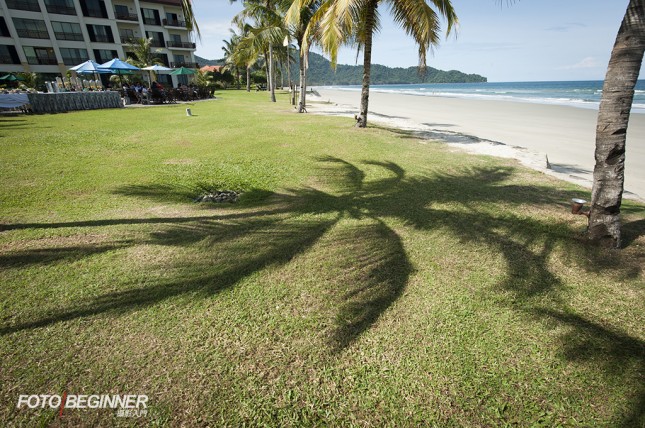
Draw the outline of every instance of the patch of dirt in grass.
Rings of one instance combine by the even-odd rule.
[[[175,144],[181,147],[190,147],[193,145],[190,141],[184,140],[179,140],[178,142],[177,140]]]
[[[162,163],[168,165],[188,165],[193,164],[197,161],[196,160],[188,158],[184,159],[169,159]]]

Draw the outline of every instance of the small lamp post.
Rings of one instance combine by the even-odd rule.
[[[589,217],[589,211],[583,211],[582,209],[587,201],[583,199],[576,198],[572,198],[574,199],[571,199],[571,213],[575,215],[584,215],[588,217]]]

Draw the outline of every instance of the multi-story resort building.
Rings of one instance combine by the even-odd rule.
[[[68,69],[90,59],[102,64],[116,57],[123,59],[133,56],[128,47],[128,42],[142,38],[151,38],[153,51],[162,63],[169,67],[182,67],[197,68],[194,55],[196,46],[182,16],[181,0],[0,0],[0,72],[32,72],[50,75],[64,76]],[[159,74],[159,80],[169,84],[177,84],[177,77]]]

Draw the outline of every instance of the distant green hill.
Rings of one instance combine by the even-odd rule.
[[[477,74],[466,74],[456,70],[445,71],[427,67],[425,76],[421,76],[417,67],[393,68],[377,64],[372,64],[371,73],[371,84],[407,84],[430,83],[469,83],[486,82],[487,78]],[[362,65],[337,65],[335,72],[331,68],[330,61],[318,54],[310,53],[307,85],[358,85],[362,83],[362,77],[363,69]],[[223,65],[225,60],[209,60],[196,56],[196,61],[201,65]],[[293,80],[298,80],[298,68],[297,64],[291,70]]]
[[[208,65],[218,65],[216,66],[224,65],[225,62],[224,59],[209,60],[195,55],[195,60],[199,65],[201,67]]]
[[[417,67],[399,68],[393,68],[377,64],[371,64],[371,84],[405,84],[428,83],[465,83],[486,82],[488,78],[475,74],[466,74],[456,70],[446,71],[439,70],[431,67],[427,67],[425,77],[421,76]],[[329,61],[321,55],[311,53],[309,58],[308,85],[357,85],[362,83],[362,77],[363,69],[362,65],[337,65],[336,70],[332,70]]]

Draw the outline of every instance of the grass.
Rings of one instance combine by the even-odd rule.
[[[583,236],[585,218],[569,214],[568,199],[588,195],[587,191],[518,166],[515,162],[454,152],[437,142],[421,143],[414,135],[377,128],[355,129],[351,119],[293,114],[283,93],[276,104],[268,103],[264,94],[227,91],[216,101],[193,104],[191,118],[178,106],[0,118],[0,181],[0,288],[1,322],[0,419],[8,426],[494,426],[642,426],[645,422],[645,284],[645,217],[642,204],[624,203],[624,250],[616,251],[588,244]],[[148,394],[150,407],[145,419],[117,418],[112,410],[68,410],[61,419],[55,409],[16,409],[18,394],[59,394],[65,391],[78,394]],[[205,189],[243,191],[237,204],[196,204],[192,200]]]

